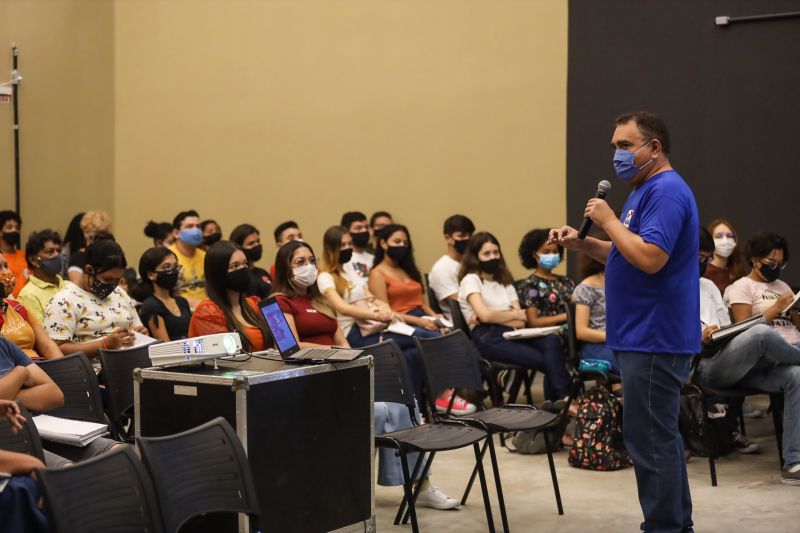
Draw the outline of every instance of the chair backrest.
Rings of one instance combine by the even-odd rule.
[[[130,410],[134,402],[134,389],[133,370],[137,368],[147,368],[151,366],[149,355],[149,346],[142,346],[134,349],[115,351],[100,350],[100,359],[107,388],[109,404],[111,415],[111,420],[118,438],[121,438],[124,431],[121,420],[124,413]]]
[[[478,391],[482,391],[482,385],[480,371],[478,366],[480,358],[473,344],[462,331],[458,330],[442,336],[431,338],[414,338],[418,348],[425,370],[428,401],[435,413],[434,401],[445,389],[454,388],[463,388]]]
[[[79,462],[66,468],[48,469],[35,469],[43,493],[50,531],[62,533],[94,533],[102,531],[134,531],[160,533],[163,529],[152,484],[140,461],[131,447],[121,446],[94,458]]]
[[[461,331],[469,338],[471,334],[467,321],[462,312],[459,302],[455,300],[449,299],[447,301],[451,314],[454,328]]]
[[[364,353],[373,357],[374,365],[374,402],[389,402],[405,404],[413,410],[415,405],[412,387],[409,386],[408,371],[404,357],[401,350],[395,341],[390,339],[373,345],[361,348]]]
[[[196,428],[170,436],[137,439],[142,461],[153,479],[166,531],[177,532],[186,521],[198,515],[214,512],[240,512],[258,516],[259,510],[251,470],[243,447],[230,425],[223,418],[219,417]]]
[[[428,298],[428,302],[430,307],[434,312],[438,314],[442,314],[442,310],[440,304],[436,295],[430,286],[429,279],[429,274],[425,273],[423,276],[425,286],[425,290]]]
[[[23,406],[19,404],[20,412],[27,420],[16,434],[12,429],[11,424],[5,417],[0,417],[0,450],[22,453],[33,456],[44,462],[44,455],[41,440],[31,414]]]
[[[57,384],[64,394],[64,406],[48,411],[51,415],[65,418],[89,421],[100,423],[108,423],[104,414],[96,372],[84,353],[80,352],[60,358],[37,362],[38,366]]]

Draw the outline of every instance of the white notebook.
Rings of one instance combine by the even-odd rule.
[[[44,439],[80,447],[85,446],[101,436],[108,433],[108,427],[104,424],[83,421],[79,421],[43,414],[32,417],[40,436]]]
[[[541,337],[550,334],[555,333],[560,330],[561,326],[549,326],[551,327],[528,328],[523,328],[503,333],[503,337],[508,340],[515,340]]]

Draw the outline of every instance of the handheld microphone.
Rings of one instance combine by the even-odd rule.
[[[608,192],[611,188],[611,184],[608,180],[603,180],[598,183],[598,187],[594,198],[601,199],[605,199]],[[585,217],[583,222],[579,230],[578,239],[584,240],[593,223],[590,217]]]

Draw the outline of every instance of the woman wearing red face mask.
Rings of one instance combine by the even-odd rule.
[[[33,314],[29,313],[23,305],[11,298],[16,282],[14,274],[9,270],[7,262],[3,254],[0,254],[0,290],[2,294],[0,306],[2,313],[0,329],[0,335],[17,345],[26,355],[33,359],[41,357],[50,359],[64,356],[62,352],[56,343],[51,340],[38,320]]]

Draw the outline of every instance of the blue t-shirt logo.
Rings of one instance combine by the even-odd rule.
[[[623,222],[623,225],[627,228],[629,228],[632,219],[634,214],[634,210],[629,210],[627,213]]]

